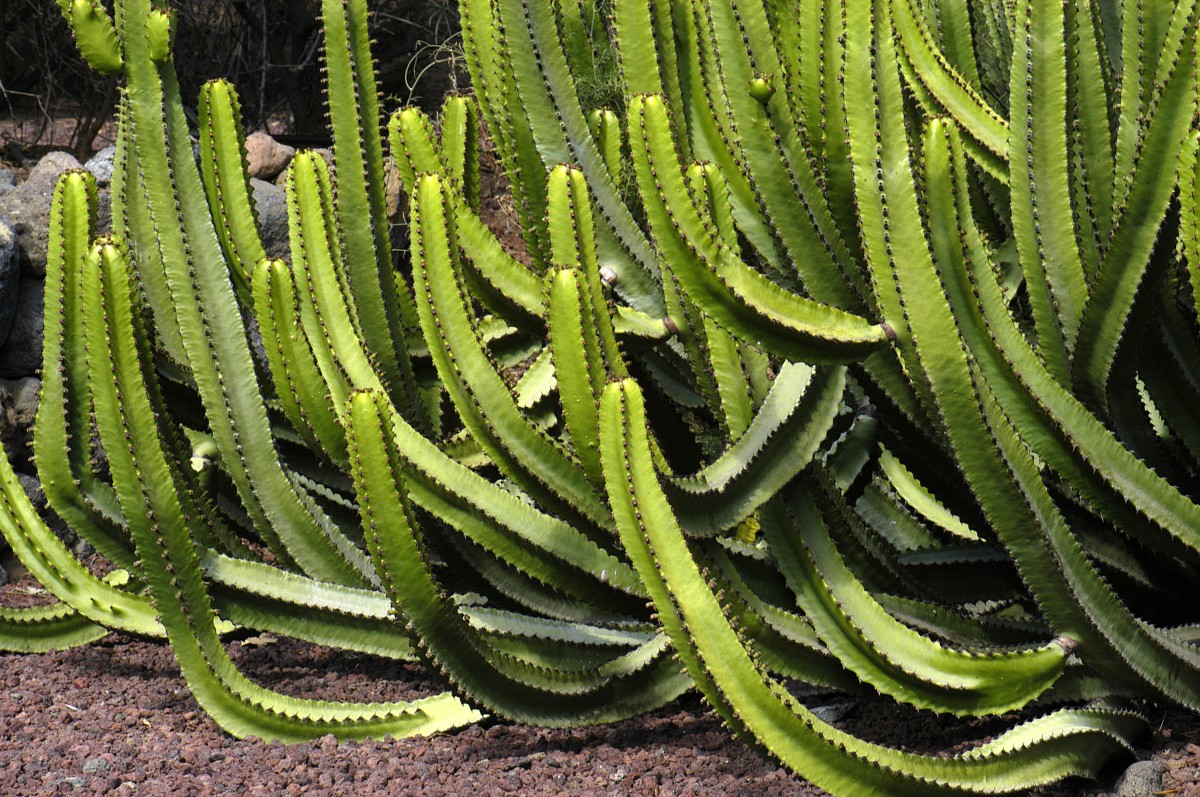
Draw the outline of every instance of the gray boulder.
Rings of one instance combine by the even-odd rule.
[[[278,186],[260,179],[252,178],[251,183],[253,197],[257,212],[263,244],[269,257],[284,258],[289,254],[289,237],[287,219],[286,191]]]
[[[1167,767],[1162,763],[1155,761],[1138,761],[1127,768],[1117,781],[1114,788],[1114,797],[1152,797],[1152,795],[1161,794],[1163,777]]]
[[[21,277],[15,313],[7,338],[0,347],[0,377],[12,379],[38,374],[41,363],[44,320],[43,310],[44,280],[34,277]]]
[[[41,385],[40,379],[28,377],[20,380],[0,380],[0,441],[14,466],[19,469],[25,466],[31,456],[32,428],[36,415]]]
[[[16,171],[6,168],[0,168],[0,196],[16,186],[17,178]]]
[[[112,179],[116,147],[111,145],[99,151],[84,164],[84,168],[94,175],[99,185],[108,185]]]
[[[20,270],[18,247],[18,235],[14,228],[4,217],[0,216],[0,341],[8,335],[15,314],[19,288]]]
[[[74,157],[64,152],[51,152],[42,158],[31,171],[26,181],[0,195],[0,215],[6,216],[17,234],[20,266],[23,274],[31,276],[44,276],[46,268],[49,221],[54,187],[58,177],[67,170],[83,168]]]

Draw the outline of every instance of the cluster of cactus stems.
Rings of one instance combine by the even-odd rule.
[[[936,0],[462,0],[460,12],[475,98],[448,97],[438,125],[414,108],[381,119],[363,0],[324,0],[325,60],[334,161],[302,151],[287,171],[290,260],[267,259],[257,228],[236,94],[226,81],[209,83],[199,99],[198,159],[172,62],[173,15],[156,0],[60,0],[88,63],[123,80],[111,236],[95,236],[97,189],[88,173],[68,172],[55,190],[35,462],[52,509],[111,566],[99,578],[57,541],[0,458],[0,526],[16,554],[59,602],[36,610],[0,609],[0,645],[20,652],[72,647],[116,631],[167,639],[198,702],[229,733],[285,740],[434,733],[494,716],[553,727],[614,721],[655,709],[695,687],[734,733],[835,795],[1003,793],[1095,771],[1144,730],[1138,706],[1152,699],[1200,711],[1200,514],[1195,486],[1200,470],[1200,222],[1197,217],[1197,0]],[[397,704],[350,704],[290,697],[256,686],[227,656],[225,638],[246,628],[428,665],[449,687],[439,696]],[[1009,731],[952,756],[920,755],[860,740],[823,721],[795,697],[795,683],[893,699],[914,709],[970,717],[1025,711]],[[527,256],[507,251],[480,218],[480,112],[510,182]],[[385,207],[386,148],[408,195],[407,256],[397,265]],[[584,107],[579,86],[618,85],[613,107]]]

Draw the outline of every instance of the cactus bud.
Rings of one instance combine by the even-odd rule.
[[[775,90],[772,79],[772,75],[765,73],[759,73],[749,82],[750,94],[755,100],[764,105],[768,102],[773,95]]]

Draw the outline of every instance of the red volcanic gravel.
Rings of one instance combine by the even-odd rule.
[[[606,726],[572,730],[552,730],[488,721],[454,734],[392,741],[338,743],[331,737],[292,746],[231,738],[201,711],[182,680],[168,646],[114,634],[88,647],[42,655],[0,655],[0,793],[3,797],[84,794],[184,797],[211,795],[419,795],[487,797],[491,795],[718,795],[760,797],[824,794],[732,738],[694,694],[647,716]],[[300,695],[361,701],[411,699],[437,691],[438,685],[419,667],[280,639],[266,644],[231,642],[230,653],[246,672],[268,687]],[[882,702],[846,703],[850,707],[842,726],[862,736],[918,749],[942,749],[989,734],[1004,725],[996,721],[965,723],[908,712]],[[1195,717],[1169,712],[1153,738],[1153,757],[1167,766],[1162,795],[1200,797],[1200,724]],[[1039,792],[1040,797],[1077,797],[1104,794],[1121,770],[1119,765],[1099,784],[1071,781]],[[12,606],[23,587],[15,584],[0,591],[0,602]]]

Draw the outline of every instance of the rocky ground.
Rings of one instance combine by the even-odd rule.
[[[734,739],[694,695],[652,714],[608,726],[577,730],[550,730],[486,721],[460,733],[425,739],[337,744],[332,738],[291,746],[233,739],[220,731],[195,703],[165,645],[115,635],[85,648],[43,655],[0,655],[0,795],[23,797],[80,793],[126,795],[472,795],[745,795],[749,797],[822,794]],[[27,462],[30,424],[37,407],[48,214],[53,183],[64,170],[82,166],[69,155],[55,152],[32,162],[0,162],[0,438],[22,474],[28,493],[40,501],[40,487]],[[420,668],[288,641],[260,639],[230,644],[232,656],[255,679],[269,687],[300,695],[357,701],[411,699],[439,689]],[[1200,797],[1200,719],[1182,712],[1151,712],[1152,733],[1135,762],[1118,762],[1099,783],[1071,781],[1036,793],[1042,797],[1078,797],[1098,795]],[[826,717],[869,739],[930,751],[952,748],[1003,728],[999,723],[964,723],[918,715],[882,702],[855,702],[841,695],[814,697]],[[252,136],[249,142],[258,212],[270,253],[287,254],[286,208],[280,174],[292,152],[265,136]],[[21,606],[47,599],[38,586],[5,557],[0,544],[0,606]],[[505,213],[506,194],[492,190],[484,203],[503,239],[516,246],[518,235]],[[84,163],[105,187],[111,175],[111,149]],[[107,226],[108,200],[102,198],[102,226]],[[393,190],[390,211],[400,211]]]
[[[549,730],[488,720],[456,734],[393,741],[338,743],[330,737],[293,746],[232,739],[207,718],[188,691],[167,646],[115,635],[89,646],[57,654],[0,656],[0,794],[27,797],[73,794],[142,795],[149,797],[202,797],[208,795],[410,795],[492,797],[496,795],[725,795],[729,797],[798,797],[824,794],[734,739],[694,695],[651,714],[609,726],[572,730]],[[287,641],[266,644],[232,643],[230,652],[241,667],[264,685],[295,694],[345,700],[392,700],[420,698],[440,688],[419,668]],[[1069,781],[1036,793],[1037,797],[1159,796],[1200,797],[1200,721],[1179,713],[1154,714],[1155,733],[1133,767],[1114,766],[1100,783]],[[855,733],[913,749],[942,750],[991,730],[913,715],[886,704],[826,696],[825,714]],[[33,584],[22,583],[0,590],[0,601],[11,603]]]

